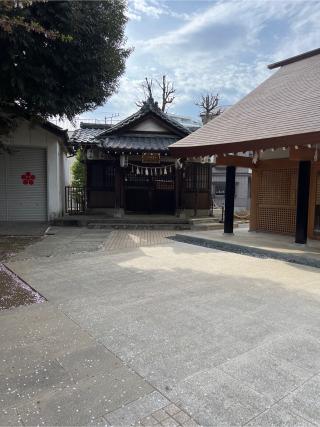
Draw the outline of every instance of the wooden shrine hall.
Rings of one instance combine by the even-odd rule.
[[[191,130],[170,116],[162,112],[157,103],[150,97],[137,112],[116,124],[108,125],[81,123],[81,127],[72,134],[71,141],[75,150],[83,150],[86,168],[85,205],[85,213],[105,213],[113,216],[120,217],[124,214],[136,213],[141,214],[170,214],[178,216],[200,214],[208,215],[211,199],[211,172],[212,168],[210,162],[195,160],[184,162],[170,155],[168,146],[190,134]],[[71,198],[75,198],[80,189],[76,188],[75,193]]]
[[[306,243],[307,239],[320,239],[320,52],[320,48],[270,65],[269,70],[278,70],[259,86],[236,104],[200,129],[171,145],[170,152],[174,157],[189,158],[214,155],[216,165],[226,165],[225,219],[224,224],[225,233],[233,233],[235,178],[235,167],[247,167],[252,168],[250,231],[260,231],[295,235],[295,243]]]

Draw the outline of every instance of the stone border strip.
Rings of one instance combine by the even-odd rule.
[[[167,406],[163,408],[140,420],[134,427],[141,427],[139,426],[148,427],[195,427],[199,426],[185,411],[181,410],[178,406],[172,403]]]
[[[156,390],[134,401],[111,412],[103,416],[107,423],[106,426],[111,427],[127,427],[131,426],[138,427],[197,427],[198,425],[191,417],[191,416],[169,400]]]
[[[191,244],[208,248],[245,255],[258,258],[269,258],[284,261],[295,264],[309,266],[309,267],[320,268],[320,260],[313,258],[291,254],[289,253],[272,251],[272,250],[258,248],[250,246],[241,245],[234,243],[230,243],[214,240],[179,234],[167,237],[168,239],[183,243]]]

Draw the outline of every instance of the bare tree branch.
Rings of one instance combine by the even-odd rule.
[[[144,96],[144,99],[136,102],[136,105],[140,108],[141,108],[146,100],[150,98],[153,98],[153,80],[146,77],[144,81],[141,84],[141,88],[143,92]]]
[[[161,109],[164,113],[167,109],[169,104],[170,104],[174,101],[175,97],[174,95],[176,91],[174,87],[172,82],[167,81],[166,76],[167,75],[163,75],[161,81],[156,80],[156,82],[161,91]],[[142,82],[141,87],[144,95],[143,99],[136,102],[136,105],[140,108],[143,106],[145,101],[150,98],[154,99],[154,87],[153,80],[146,77],[144,82]]]
[[[174,95],[176,91],[173,85],[173,83],[166,80],[166,75],[162,75],[162,82],[156,81],[158,85],[161,90],[162,96],[161,111],[165,112],[167,108],[167,105],[172,103],[174,101],[175,97]]]
[[[201,97],[200,101],[199,101],[194,104],[198,106],[201,108],[200,113],[200,115],[204,124],[206,123],[215,117],[221,114],[221,108],[218,107],[219,101],[219,94],[214,95],[210,93],[206,93],[208,94],[201,95]]]

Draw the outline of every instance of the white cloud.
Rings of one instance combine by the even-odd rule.
[[[250,0],[201,2],[202,9],[200,12],[196,1],[192,13],[188,7],[188,13],[178,13],[174,3],[152,0],[129,0],[129,15],[133,21],[135,40],[129,39],[129,44],[136,47],[128,62],[126,76],[121,79],[119,92],[113,96],[104,108],[119,112],[123,118],[137,109],[135,103],[140,93],[139,85],[145,77],[159,78],[164,73],[173,81],[177,90],[175,102],[170,111],[178,113],[189,110],[196,113],[194,102],[204,92],[209,91],[220,92],[222,104],[234,103],[272,74],[265,65],[277,60],[284,59],[302,52],[319,47],[320,33],[320,1],[280,0]],[[149,39],[144,36],[144,28],[148,34],[155,25],[155,19],[161,23],[157,36]],[[166,19],[176,17],[176,29],[166,31]],[[203,10],[205,4],[209,5]]]
[[[163,15],[171,16],[172,17],[185,20],[189,19],[189,15],[186,13],[177,13],[168,7],[167,4],[162,1],[156,0],[128,0],[128,17],[134,20],[141,20],[143,16],[149,17],[158,18]]]
[[[217,90],[230,102],[234,102],[253,88],[271,74],[265,66],[276,59],[284,58],[316,47],[320,36],[320,3],[285,0],[257,2],[250,0],[241,1],[219,1],[210,6],[204,11],[195,15],[190,21],[181,25],[175,30],[149,40],[136,43],[136,50],[142,61],[149,54],[159,70],[165,69],[170,71],[177,87],[177,91],[183,99],[188,99],[207,90]],[[272,32],[272,25],[283,20],[286,25],[286,36],[275,43]],[[262,33],[266,30],[270,31],[266,36]]]
[[[231,34],[233,30],[232,26],[242,26],[245,30],[246,41],[251,44],[256,41],[256,36],[265,24],[265,21],[275,16],[278,18],[282,16],[292,4],[292,2],[281,1],[255,2],[251,0],[233,1],[225,1],[221,0],[200,13],[195,14],[188,22],[182,25],[174,31],[170,31],[163,35],[153,38],[142,45],[144,49],[149,51],[160,47],[163,48],[169,46],[184,44],[189,41],[192,41],[193,36],[207,29],[223,25],[228,26]]]

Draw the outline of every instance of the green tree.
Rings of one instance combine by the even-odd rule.
[[[130,49],[126,49],[124,32],[127,19],[125,15],[125,0],[83,1],[53,1],[11,0],[0,2],[0,103],[3,107],[17,105],[29,114],[45,119],[51,116],[67,117],[70,121],[76,115],[102,105],[117,89],[119,78],[124,71],[126,59],[130,53]]]
[[[72,186],[84,186],[86,183],[86,169],[84,161],[84,155],[82,150],[78,150],[74,161],[71,167],[72,179]]]

